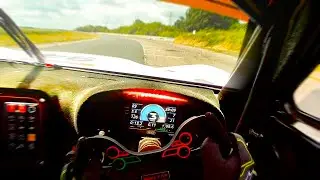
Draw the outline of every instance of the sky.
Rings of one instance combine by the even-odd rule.
[[[55,29],[73,29],[77,27],[90,24],[93,25],[101,25],[106,26],[109,28],[115,28],[124,25],[130,25],[136,18],[148,22],[158,21],[167,24],[173,24],[179,17],[184,15],[188,7],[179,5],[172,4],[155,0],[0,0],[0,7],[20,26],[37,27]]]

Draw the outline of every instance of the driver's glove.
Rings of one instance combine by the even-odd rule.
[[[235,148],[233,148],[229,155],[225,159],[221,154],[219,146],[213,139],[209,138],[205,139],[203,143],[201,152],[204,172],[204,180],[234,180],[238,179],[245,180],[250,179],[256,174],[253,168],[254,162],[248,150],[244,140],[240,135],[233,133],[229,133],[229,136],[232,140]]]

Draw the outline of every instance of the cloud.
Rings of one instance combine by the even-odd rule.
[[[185,14],[187,7],[178,5],[170,4],[156,0],[8,0],[0,2],[0,7],[4,9],[13,19],[20,26],[26,26],[61,29],[73,29],[79,26],[90,24],[107,26],[110,28],[115,28],[124,25],[129,25],[136,19],[140,19],[146,22],[158,21],[167,24],[173,23],[177,19]]]

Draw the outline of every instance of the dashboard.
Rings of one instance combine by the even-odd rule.
[[[191,117],[202,115],[211,111],[222,123],[225,119],[219,108],[218,102],[212,90],[145,80],[134,79],[127,77],[120,77],[113,75],[64,70],[43,69],[28,86],[20,88],[21,80],[33,70],[31,66],[19,64],[14,66],[0,63],[3,67],[0,76],[0,149],[1,155],[0,166],[1,176],[15,176],[17,171],[23,173],[26,177],[37,178],[57,179],[60,175],[62,167],[66,162],[69,153],[75,150],[77,141],[81,137],[90,137],[99,136],[108,137],[113,140],[109,142],[94,141],[94,153],[99,152],[103,154],[100,160],[106,177],[121,179],[131,178],[136,179],[142,179],[154,178],[153,174],[160,176],[177,177],[182,174],[186,174],[186,178],[193,176],[188,172],[195,172],[201,170],[198,151],[204,138],[200,128],[195,123],[181,129],[182,124]],[[167,149],[158,153],[141,156],[135,155],[131,152],[145,152],[165,147]],[[58,78],[62,75],[67,78]]]
[[[159,148],[164,146],[169,143],[177,128],[187,119],[193,116],[201,115],[205,113],[213,110],[211,106],[196,99],[179,94],[161,90],[136,88],[114,91],[102,92],[91,96],[80,108],[77,119],[77,126],[79,134],[87,137],[102,134],[110,137],[116,140],[129,150],[139,152],[146,151],[144,145],[151,142],[143,142],[144,139],[152,138],[157,140],[152,147],[148,146],[148,148]],[[189,132],[187,138],[192,138]],[[217,114],[220,113],[216,110]]]
[[[165,172],[169,171],[171,177],[179,176],[173,173],[173,171],[177,172],[177,167],[167,164],[187,163],[192,167],[197,163],[201,168],[201,164],[195,157],[205,137],[200,128],[197,124],[186,126],[176,135],[177,130],[188,118],[201,115],[207,112],[214,112],[219,115],[219,111],[215,110],[208,104],[191,97],[168,91],[153,89],[131,88],[129,89],[117,90],[97,93],[90,97],[84,102],[79,110],[77,118],[77,127],[79,135],[84,137],[105,136],[112,138],[112,142],[107,142],[103,143],[99,141],[99,145],[91,145],[94,147],[100,149],[99,152],[104,152],[106,157],[102,160],[105,167],[112,167],[116,169],[115,173],[105,170],[109,176],[125,179],[135,177],[139,180],[142,174],[151,174],[158,168],[157,172]],[[164,151],[146,156],[132,156],[131,152],[146,152],[163,148],[170,143],[173,138],[174,142]],[[130,169],[130,176],[119,173]],[[185,173],[192,169],[184,168]],[[156,161],[160,162],[156,164],[152,163]],[[178,174],[182,174],[180,169]],[[197,177],[200,173],[195,173]],[[197,170],[193,169],[194,173]]]

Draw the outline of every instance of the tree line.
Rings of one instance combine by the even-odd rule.
[[[108,27],[104,26],[98,26],[88,25],[76,28],[77,31],[94,32],[107,32],[120,33],[133,34],[150,35],[159,36],[174,37],[178,35],[182,32],[191,32],[195,30],[197,31],[201,30],[210,29],[218,29],[224,30],[232,28],[238,28],[242,26],[237,20],[227,17],[201,10],[192,8],[190,8],[186,11],[185,16],[181,16],[178,20],[175,21],[173,25],[165,25],[159,22],[146,23],[138,19],[134,21],[132,25],[126,26],[121,26],[117,28],[113,29],[109,29]]]

